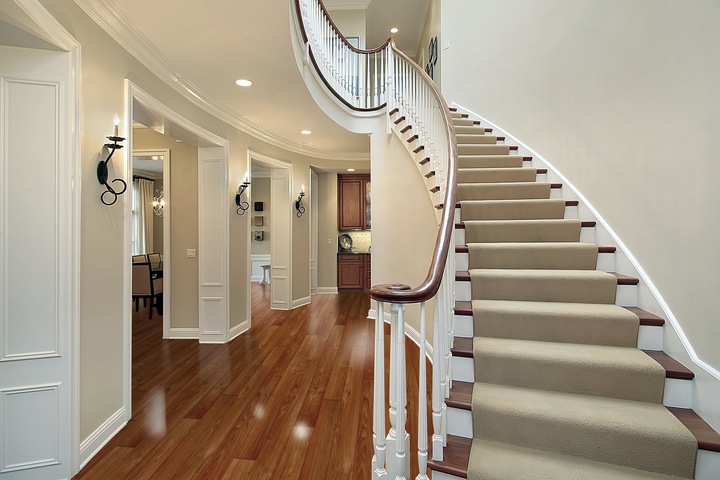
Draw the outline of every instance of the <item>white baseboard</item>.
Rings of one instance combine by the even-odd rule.
[[[78,471],[82,469],[126,424],[125,412],[125,408],[122,407],[110,417],[82,442],[81,441],[79,452],[79,459],[80,465]]]
[[[293,309],[302,306],[307,305],[311,303],[311,296],[306,296],[308,297],[303,297],[292,301],[292,305],[291,308]]]
[[[250,281],[253,283],[259,283],[261,279],[262,281],[262,276],[260,275],[256,276],[252,276],[250,277]]]
[[[317,294],[338,294],[338,288],[336,287],[317,287]]]
[[[406,322],[404,330],[405,330],[405,335],[417,345],[420,346],[420,333],[413,327]],[[433,348],[431,343],[427,340],[425,342],[425,352],[426,356],[432,364],[433,361]],[[376,319],[377,315],[377,311],[374,309],[369,309],[367,318]],[[392,318],[390,312],[384,312],[384,322],[390,324]]]
[[[232,340],[249,329],[249,321],[247,320],[231,328],[229,332],[229,337],[228,341]]]
[[[199,339],[199,328],[171,328],[167,339]]]

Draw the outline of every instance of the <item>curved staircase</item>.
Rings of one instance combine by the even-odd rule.
[[[579,204],[559,197],[562,184],[538,180],[547,170],[525,166],[533,159],[516,154],[518,150],[466,115],[453,112],[459,156],[457,220],[456,230],[464,232],[456,249],[459,270],[456,275],[455,336],[453,348],[453,383],[448,400],[448,439],[443,461],[429,461],[435,478],[508,479],[644,479],[694,478],[699,428],[687,429],[689,415],[712,440],[712,449],[720,447],[720,437],[690,410],[666,408],[663,403],[666,379],[691,380],[694,373],[662,352],[638,349],[640,326],[662,328],[663,319],[630,305],[626,288],[635,288],[638,279],[597,269],[609,263],[602,258],[615,253],[615,248],[581,241],[581,231],[593,228],[595,223],[566,217],[566,212]],[[394,119],[398,134],[406,136],[410,151],[421,153],[411,126],[401,116]],[[653,343],[646,334],[640,345]],[[424,176],[431,181],[434,172],[428,171]]]

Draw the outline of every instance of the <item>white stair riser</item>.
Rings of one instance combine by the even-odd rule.
[[[474,373],[474,362],[472,358],[453,356],[452,359],[452,379],[454,380],[466,382],[475,382]]]
[[[464,478],[437,471],[432,471],[431,476],[432,480],[467,480]]]
[[[614,253],[599,253],[596,268],[598,271],[609,272],[615,272],[615,260]],[[469,253],[458,253],[455,255],[456,263],[456,271],[465,271],[469,270]]]
[[[465,236],[465,229],[455,229],[455,245],[457,246],[461,246],[466,245]]]
[[[665,385],[663,402],[666,406],[690,409],[693,407],[692,402],[693,381],[688,380],[665,378]]]
[[[474,335],[474,321],[472,315],[454,315],[454,333],[455,337],[466,338],[472,338]]]
[[[720,453],[706,450],[698,450],[696,465],[695,480],[718,480],[718,472],[720,472]],[[436,478],[433,474],[434,480]]]
[[[655,326],[648,326],[642,325],[639,327],[638,340],[638,348],[645,350],[662,351],[663,349],[663,327]]]
[[[615,304],[621,306],[626,306],[633,307],[637,306],[637,285],[618,285],[617,288],[616,299]]]
[[[468,438],[473,438],[473,428],[472,415],[471,411],[452,407],[447,407],[447,434]]]
[[[599,253],[598,256],[596,268],[598,271],[609,272],[615,272],[615,253]]]

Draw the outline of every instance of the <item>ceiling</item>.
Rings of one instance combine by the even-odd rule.
[[[238,115],[288,141],[331,154],[369,154],[369,136],[350,133],[327,117],[312,99],[296,65],[290,37],[290,5],[288,0],[182,0],[155,0],[151,2],[143,0],[104,0],[107,4],[118,9],[126,18],[183,76],[197,86],[201,91]],[[391,25],[400,28],[397,38],[400,48],[415,51],[430,0],[374,0],[368,7],[368,46],[380,45],[388,38]],[[254,84],[249,88],[238,87],[234,81],[240,78],[250,79]],[[312,130],[312,135],[301,135],[300,130]]]

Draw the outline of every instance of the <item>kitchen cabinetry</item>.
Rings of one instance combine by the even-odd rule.
[[[337,283],[339,292],[368,292],[370,288],[370,260],[371,256],[368,254],[339,254],[338,257]]]
[[[342,174],[338,176],[338,230],[371,230],[371,199],[370,174]]]

